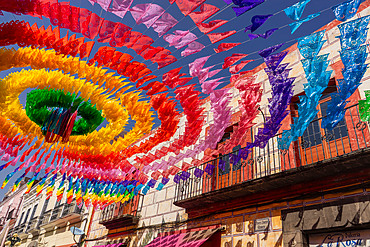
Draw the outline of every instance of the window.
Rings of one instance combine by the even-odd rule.
[[[234,126],[236,126],[239,124],[237,123],[232,125],[231,125],[226,128],[224,132],[224,134],[220,141],[219,140],[218,145],[223,143],[227,140],[231,138],[231,133],[232,135]],[[218,149],[218,146],[217,147]]]
[[[13,218],[13,215],[15,211],[15,209],[13,209],[8,213],[7,217],[7,221],[8,220]]]
[[[33,219],[36,211],[37,209],[38,204],[36,204],[33,208],[30,219]]]
[[[18,226],[22,224],[22,220],[24,216],[25,212],[22,212],[20,219],[18,222]]]
[[[316,115],[312,122],[309,125],[302,136],[302,145],[306,148],[317,146],[322,144],[322,137],[325,135],[332,134],[333,136],[332,140],[337,139],[348,136],[348,132],[345,120],[340,121],[335,128],[331,131],[321,129],[321,124],[322,120],[317,117],[320,116],[323,118],[327,115],[328,104],[331,98],[331,93],[337,92],[337,88],[334,77],[329,82],[327,87],[324,91],[320,99],[319,104],[319,115]],[[294,96],[292,100],[293,106],[295,110],[298,110],[298,106],[299,100],[298,96]],[[303,95],[303,93],[299,95]]]
[[[31,210],[31,209],[30,207],[27,211],[26,215],[23,222],[22,223],[22,224],[26,223]]]
[[[232,170],[235,171],[240,170],[242,165],[242,160],[238,160],[240,161],[236,164],[234,162]],[[234,154],[236,154],[237,156],[238,152],[237,151],[242,148],[241,147],[239,144],[237,147],[236,145],[233,149]]]
[[[314,119],[309,125],[302,136],[302,145],[304,145],[306,147],[310,147],[322,144],[320,126],[317,115],[316,115]]]
[[[43,215],[47,208],[49,201],[49,199],[45,200],[41,213],[41,215]]]
[[[346,124],[344,119],[338,123],[336,127],[331,131],[325,130],[325,133],[326,135],[330,133],[332,134],[334,139],[337,139],[348,136],[348,132]],[[328,101],[321,103],[320,106],[322,114],[323,117],[327,115],[328,103]]]
[[[229,154],[225,155],[221,158],[224,162],[225,160],[225,168],[224,170],[220,169],[219,170],[219,176],[221,176],[229,173],[230,171],[230,163]],[[217,165],[217,162],[216,163]]]

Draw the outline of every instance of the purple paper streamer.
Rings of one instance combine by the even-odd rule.
[[[283,52],[276,54],[271,54],[273,52],[281,47],[281,45],[277,45],[276,47],[271,47],[260,52],[263,56],[267,66],[265,70],[269,78],[270,83],[272,88],[272,98],[268,99],[269,103],[269,107],[270,117],[266,117],[264,127],[259,129],[254,141],[253,145],[262,148],[264,148],[272,137],[276,135],[281,126],[281,123],[286,116],[288,115],[287,108],[293,95],[293,83],[296,78],[288,78],[290,69],[286,69],[289,64],[280,64],[287,54],[287,52]]]
[[[278,28],[275,28],[271,29],[262,34],[251,34],[253,33],[248,34],[248,35],[251,41],[252,40],[253,40],[260,37],[261,38],[268,39],[274,32],[278,30]]]
[[[252,23],[253,24],[245,28],[245,32],[249,31],[253,32],[255,31],[265,23],[269,18],[273,16],[274,15],[268,14],[270,15],[257,15],[253,16],[251,20]]]
[[[182,172],[180,176],[181,179],[185,181],[185,180],[189,179],[189,178],[191,174],[189,172],[183,171]]]
[[[177,174],[176,174],[173,179],[175,183],[179,184],[177,183],[179,183],[181,179],[179,175]]]
[[[218,166],[220,170],[225,171],[226,163],[224,160],[220,159],[219,162]]]
[[[214,167],[215,169],[214,165],[208,163],[205,169],[203,170],[206,172],[210,175],[212,175],[214,172]]]
[[[154,188],[155,185],[157,181],[153,179],[152,179],[148,182],[147,186],[152,187],[150,188]]]
[[[237,17],[252,9],[256,7],[264,2],[264,0],[243,0],[241,1],[237,0],[233,0],[234,4],[238,5],[238,7],[232,7]]]
[[[166,185],[169,181],[171,179],[163,177],[162,178],[162,184]]]
[[[258,52],[261,57],[265,58],[269,56],[273,53],[281,48],[284,44],[285,43],[280,43],[282,44],[279,44],[269,47]]]
[[[288,53],[287,51],[283,52],[279,52],[281,53],[271,55],[265,58],[264,59],[265,62],[268,68],[272,69],[270,70],[275,70],[280,64],[284,58],[285,58]]]
[[[203,176],[204,172],[204,171],[198,168],[195,168],[195,169],[194,173],[195,177],[199,178]]]

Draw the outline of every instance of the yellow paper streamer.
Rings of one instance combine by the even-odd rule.
[[[106,128],[101,129],[98,133],[94,132],[86,136],[71,137],[69,144],[69,151],[87,154],[106,154],[110,152],[116,152],[125,148],[137,140],[150,131],[153,125],[153,118],[150,111],[150,103],[141,100],[138,92],[121,93],[121,89],[128,84],[121,77],[115,76],[111,73],[106,74],[107,70],[87,65],[85,61],[81,61],[75,58],[58,55],[53,51],[49,50],[48,51],[30,48],[22,48],[17,50],[1,48],[0,51],[0,70],[4,70],[13,67],[25,67],[30,66],[35,69],[40,69],[44,68],[53,69],[58,69],[65,73],[76,74],[80,77],[84,77],[93,81],[101,86],[105,83],[103,88],[91,84],[84,86],[85,81],[78,83],[75,80],[73,86],[65,76],[62,80],[50,79],[47,74],[32,72],[33,78],[38,76],[52,88],[63,88],[65,92],[77,93],[80,92],[83,98],[88,99],[100,109],[104,109],[103,114],[110,120],[115,120]],[[29,137],[33,137],[43,138],[39,127],[32,122],[27,121],[27,117],[21,114],[22,111],[19,102],[15,98],[18,94],[8,95],[4,92],[0,94],[0,102],[7,102],[3,109],[7,108],[12,120],[16,126],[20,126],[20,130],[22,134],[29,134]],[[120,137],[111,144],[109,142],[122,131],[128,117],[126,114],[120,116],[118,113],[124,114],[119,109],[122,105],[126,106],[128,112],[136,123],[132,130],[122,138]],[[19,89],[23,92],[25,85]],[[38,88],[48,88],[45,85]],[[107,99],[112,95],[114,99]],[[12,86],[14,81],[7,85]],[[118,100],[121,106],[116,105]],[[12,77],[18,78],[14,73]],[[48,84],[51,80],[53,84]],[[58,147],[64,147],[65,144]]]

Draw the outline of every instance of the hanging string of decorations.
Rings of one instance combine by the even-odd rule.
[[[65,94],[61,91],[53,90],[33,90],[27,94],[26,108],[26,113],[29,118],[41,127],[43,134],[47,137],[45,141],[57,142],[59,138],[56,139],[52,138],[50,139],[51,132],[56,135],[62,138],[62,142],[67,142],[70,135],[83,135],[93,132],[102,123],[104,119],[99,111],[88,102],[83,102],[82,98],[75,95]],[[82,117],[75,122],[77,116]],[[49,109],[53,107],[53,111]]]
[[[27,194],[37,178],[41,179],[36,189],[38,196],[44,189],[48,198],[56,188],[58,201],[62,199],[63,191],[67,190],[67,203],[75,197],[79,205],[102,207],[115,202],[126,202],[139,193],[146,193],[157,185],[157,190],[161,190],[174,175],[174,181],[187,180],[191,175],[188,169],[199,164],[196,155],[216,146],[232,118],[231,102],[233,97],[229,89],[216,89],[223,78],[210,79],[222,70],[204,66],[211,55],[196,59],[188,65],[190,77],[179,67],[162,74],[162,78],[157,78],[144,62],[135,61],[133,56],[119,51],[115,47],[126,47],[133,50],[145,60],[157,64],[159,70],[179,60],[170,50],[159,46],[153,46],[154,40],[122,23],[109,21],[86,9],[71,6],[69,2],[26,0],[0,2],[0,11],[48,18],[56,28],[33,25],[23,21],[12,21],[0,24],[0,46],[17,45],[19,49],[0,49],[0,70],[31,67],[31,69],[9,74],[0,84],[0,154],[5,164],[0,166],[0,171],[10,166],[16,166],[6,177],[2,189],[18,171],[24,171],[12,187],[14,191],[26,176],[30,176],[27,186]],[[299,106],[299,116],[289,131],[284,131],[279,143],[281,148],[285,149],[302,134],[316,112],[317,102],[326,86],[332,72],[326,70],[329,62],[327,55],[318,55],[324,42],[323,31],[299,39],[298,47],[305,58],[302,62],[309,83],[305,87],[306,95]],[[230,162],[237,165],[241,159],[246,159],[252,147],[264,147],[269,140],[280,128],[282,121],[287,114],[286,108],[292,96],[292,85],[295,78],[288,78],[289,70],[286,63],[281,64],[287,52],[271,54],[282,46],[274,46],[260,52],[265,60],[272,89],[269,108],[270,116],[255,137],[255,141],[231,156]],[[225,58],[222,69],[228,69],[232,75],[230,81],[240,93],[239,106],[243,116],[226,146],[240,145],[257,116],[262,95],[261,82],[241,71],[251,60],[238,62],[248,55],[235,53]],[[150,27],[167,42],[178,50],[187,46],[180,56],[190,56],[204,49],[204,45],[196,41],[198,37],[189,31],[176,30],[171,34],[163,35],[179,22],[161,7],[153,4],[141,4],[125,10],[130,12],[137,23]],[[209,33],[229,22],[225,20],[205,21],[220,9],[200,1],[170,1],[176,3],[179,9],[185,16],[189,15],[201,32],[207,35],[213,44],[237,33],[234,29],[221,33]],[[356,45],[357,51],[342,52],[342,59],[346,60],[344,75],[347,80],[353,67],[360,75],[349,89],[356,89],[367,66],[363,64],[366,57],[364,49]],[[303,23],[314,18],[318,13],[301,19],[304,8],[309,1],[303,1],[286,9],[285,13],[296,22],[289,25],[293,32]],[[344,49],[346,42],[362,36],[356,30],[366,30],[368,18],[341,27],[341,41]],[[351,18],[359,7],[359,0],[350,0],[333,8],[336,18],[340,20]],[[274,14],[253,16],[246,31],[255,32]],[[195,77],[200,81],[203,92],[210,95],[210,108],[205,108],[194,84],[186,85]],[[237,16],[265,2],[262,0],[247,6],[237,2],[233,8]],[[204,170],[196,168],[194,174],[197,178],[215,173],[215,166],[209,163]],[[212,112],[214,120],[206,136],[200,136],[206,125],[206,111]],[[242,43],[223,43],[213,50],[217,53],[232,49]],[[253,38],[269,38],[278,28],[267,30],[264,34],[248,34]],[[85,37],[110,46],[101,46],[89,60],[95,41],[85,42]],[[369,102],[360,102],[362,118],[368,119]],[[19,100],[19,95],[27,89],[33,89],[27,96],[25,110]],[[61,37],[59,28],[64,28],[84,36],[79,38],[75,35]],[[172,89],[183,110],[183,116],[176,108],[177,102],[169,96],[168,88]],[[152,131],[154,117],[153,110],[162,124],[156,130]],[[130,118],[135,122],[130,131],[122,135]],[[347,55],[353,52],[362,56],[353,62]],[[343,94],[336,102],[343,104],[350,94]],[[182,168],[175,166],[186,158],[193,158],[192,164],[183,161]],[[180,117],[184,117],[183,132],[179,131]],[[107,10],[104,1],[94,0]],[[98,129],[104,120],[108,122],[107,126]],[[59,175],[60,180],[59,187],[54,186]],[[224,161],[219,164],[220,170],[226,166]],[[127,78],[114,76],[115,72]],[[200,12],[193,11],[200,6]],[[88,62],[80,60],[88,57]],[[108,69],[116,71],[108,74]],[[233,1],[225,0],[228,5]]]

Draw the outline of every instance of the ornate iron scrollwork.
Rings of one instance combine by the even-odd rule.
[[[182,196],[183,195],[186,189],[185,187],[187,187],[189,185],[190,181],[189,182],[190,179],[183,181],[180,186],[180,191]]]
[[[242,165],[240,166],[244,167],[248,164],[247,163],[244,159],[241,163]]]
[[[356,129],[361,130],[359,131],[363,131],[366,127],[366,123],[361,121],[356,124]]]
[[[253,158],[252,158],[248,160],[248,165],[253,165],[254,163],[254,162]]]
[[[303,140],[301,143],[301,147],[304,149],[308,148],[311,144],[311,142],[306,140]]]
[[[325,140],[328,142],[334,139],[334,134],[329,132],[327,132],[326,135],[325,135],[321,138],[323,142]]]
[[[260,157],[257,157],[257,162],[261,163],[263,161],[263,157],[262,156],[258,156]]]
[[[288,150],[286,149],[280,149],[281,154],[285,156],[287,154]]]

